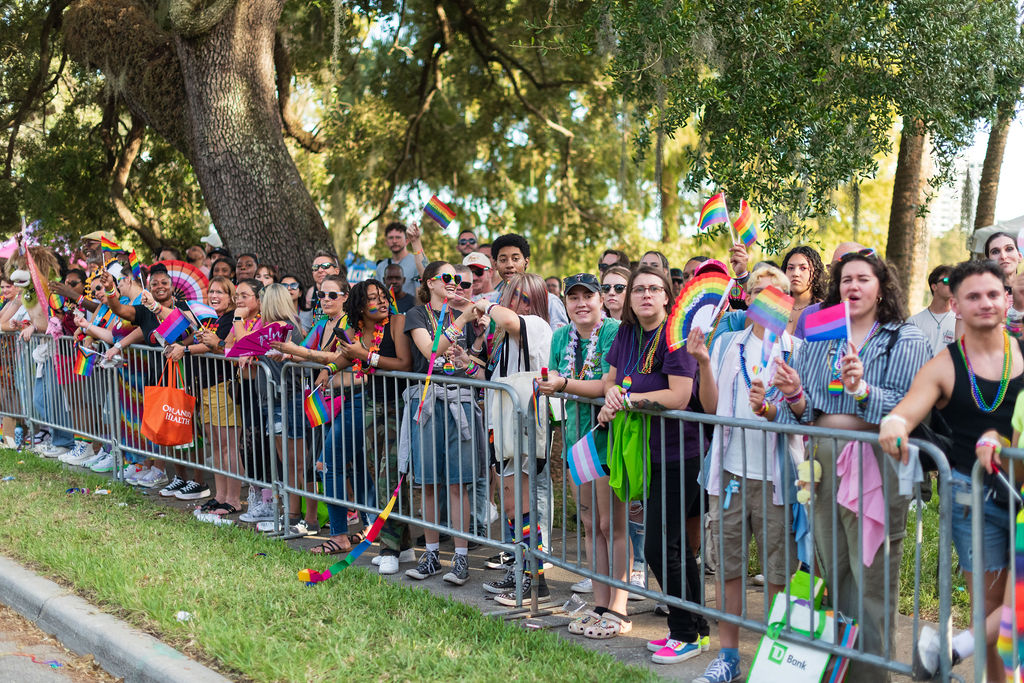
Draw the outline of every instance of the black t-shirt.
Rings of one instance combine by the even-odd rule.
[[[417,305],[417,298],[409,294],[405,294],[397,298],[396,306],[400,314],[406,314]]]
[[[159,344],[153,334],[161,323],[157,316],[143,305],[134,305],[133,308],[135,312],[133,325],[141,329],[144,336],[144,344],[154,345]],[[175,301],[175,307],[188,314],[189,310],[187,304],[182,301]],[[188,316],[190,321],[190,326],[195,326],[191,324],[191,316]]]
[[[406,315],[405,333],[409,336],[413,362],[412,371],[418,373],[427,373],[428,358],[421,353],[412,338],[412,330],[425,328],[429,336],[433,339],[437,333],[445,328],[461,314],[449,307],[445,317],[442,328],[438,329],[438,318],[441,311],[434,311],[426,305],[421,305],[413,308]],[[468,351],[476,337],[472,325],[467,325],[457,339],[458,344]],[[445,360],[443,355],[439,354],[434,363],[435,374],[439,377],[444,376],[443,367]],[[459,370],[452,374],[461,377],[466,377],[464,370]]]
[[[196,377],[196,385],[200,388],[205,388],[219,384],[233,378],[237,372],[237,367],[222,357],[213,358],[192,358],[192,363]],[[209,324],[209,329],[213,329],[220,340],[225,340],[230,332],[233,325],[234,311],[228,311],[213,323]],[[191,336],[180,341],[192,345],[196,343],[195,338]]]

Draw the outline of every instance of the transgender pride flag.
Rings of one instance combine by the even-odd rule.
[[[601,463],[594,436],[595,428],[591,430],[570,449],[568,462],[570,473],[574,482],[578,486],[608,475]]]

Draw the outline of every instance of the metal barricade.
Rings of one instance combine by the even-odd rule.
[[[3,415],[3,434],[19,447],[30,442],[34,432],[31,424],[32,418],[32,374],[26,342],[16,332],[0,333],[0,415]],[[22,429],[20,441],[16,437],[18,428]],[[18,425],[18,422],[25,422],[27,426]]]
[[[791,605],[786,583],[801,566],[814,584],[821,576],[833,607],[858,623],[860,630],[852,647],[841,645],[841,624],[831,621],[833,632],[813,641],[785,626],[778,638],[802,644],[893,673],[911,674],[912,663],[898,659],[893,641],[899,596],[898,581],[909,502],[915,499],[914,535],[913,642],[917,642],[920,626],[922,502],[920,482],[901,488],[896,462],[876,448],[878,434],[749,420],[678,411],[654,412],[633,409],[631,413],[650,416],[654,454],[649,465],[639,469],[623,467],[625,488],[636,487],[629,476],[641,476],[639,497],[646,498],[641,520],[646,532],[644,559],[661,566],[646,566],[644,581],[630,584],[632,554],[620,537],[627,527],[629,508],[609,487],[607,479],[570,494],[568,467],[563,464],[561,552],[529,550],[539,558],[611,588],[652,598],[691,613],[694,630],[707,634],[706,619],[764,634],[768,629],[774,592],[785,596],[785,621],[789,620]],[[949,627],[951,611],[951,495],[940,495],[938,582],[941,675],[949,677]],[[564,463],[574,442],[584,436],[588,428],[567,429],[567,424],[594,423],[600,401],[565,396],[567,419],[562,422]],[[806,442],[810,446],[807,456],[821,463],[823,482],[808,489],[809,501],[803,506],[778,496],[795,489],[795,465]],[[748,604],[748,546],[752,536],[758,536],[758,560],[766,580],[762,590],[763,606],[756,611]],[[732,435],[730,472],[723,457],[704,457],[716,427]],[[913,442],[936,462],[939,491],[949,491],[950,468],[943,454],[929,443]],[[846,500],[870,474],[876,477],[877,493],[857,496],[843,508],[839,494]],[[875,560],[866,563],[859,555],[866,533],[877,540]],[[577,501],[580,522],[573,537],[569,536],[569,500]],[[713,595],[705,590],[704,561],[716,564]],[[881,525],[866,530],[865,504],[875,519],[881,506]],[[802,526],[800,553],[792,536],[797,516]],[[778,495],[767,482],[774,473],[782,482]],[[613,457],[614,433],[608,429],[608,458]],[[656,591],[651,584],[653,576],[668,580]],[[623,599],[604,588],[601,599]],[[682,565],[670,565],[667,558],[682,556]],[[851,480],[844,488],[836,466]],[[717,541],[714,553],[706,552],[712,536]],[[739,608],[723,607],[723,595]],[[705,497],[706,486],[720,493]]]

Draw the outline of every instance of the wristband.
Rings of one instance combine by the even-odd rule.
[[[380,360],[380,356],[377,352],[369,354],[368,361],[370,366],[376,368]]]
[[[76,306],[81,307],[82,307],[83,303],[85,300],[85,295],[83,294],[78,298],[76,302]]]
[[[999,456],[1001,452],[1003,445],[1000,440],[989,438],[991,437],[982,436],[977,441],[975,445],[976,448],[980,448],[986,446],[992,447],[994,451],[994,455]]]
[[[242,322],[245,320],[241,317],[237,317],[237,316],[233,318],[234,323],[235,322]]]
[[[493,308],[494,307],[499,305],[496,303],[490,303],[485,310],[485,315],[489,317],[490,313]]]
[[[478,371],[479,367],[474,361],[470,360],[466,368],[466,372],[467,376],[472,376]]]
[[[880,427],[885,425],[889,421],[898,421],[906,427],[907,425],[907,420],[901,416],[897,414],[893,413],[889,413],[882,418],[879,423]]]
[[[567,388],[569,379],[567,378],[563,378],[563,384],[560,393],[565,393]]]
[[[857,386],[852,390],[844,389],[844,393],[853,396],[858,401],[862,401],[867,398],[869,391],[867,383],[862,378]]]
[[[762,417],[766,415],[768,407],[767,402],[763,400],[760,408],[754,411],[757,416]]]
[[[123,349],[122,345],[120,341],[118,341],[114,343],[113,347],[120,351]]]
[[[333,373],[337,373],[339,370],[339,366],[335,363],[330,363],[327,365],[327,369],[333,374]]]
[[[112,290],[106,290],[105,293],[108,297],[113,297],[117,295],[117,291],[116,288]]]
[[[804,392],[802,387],[800,387],[797,392],[791,395],[784,395],[784,399],[785,399],[787,403],[794,404],[800,401],[804,396]]]

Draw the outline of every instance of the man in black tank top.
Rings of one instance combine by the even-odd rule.
[[[936,407],[951,427],[953,447],[947,455],[952,469],[952,490],[939,493],[953,496],[953,539],[969,591],[972,571],[985,571],[985,611],[987,615],[1002,604],[1009,560],[1010,531],[1007,510],[1008,492],[1005,485],[993,478],[990,461],[982,464],[986,466],[983,558],[972,558],[970,500],[971,472],[975,462],[975,445],[980,436],[991,428],[1005,435],[1011,432],[1010,422],[1018,393],[1024,388],[1024,355],[1018,342],[1010,338],[1004,327],[1008,305],[1003,273],[993,261],[961,262],[949,276],[953,310],[962,319],[964,332],[960,340],[951,344],[921,369],[903,400],[882,420],[879,438],[883,451],[907,462],[909,433]],[[1005,676],[994,633],[986,650],[988,674],[995,681]],[[966,634],[960,634],[953,639],[954,661],[963,649],[959,642]],[[927,667],[933,674],[936,661],[934,652]],[[929,634],[922,628],[922,643]],[[937,648],[937,635],[932,649]]]

